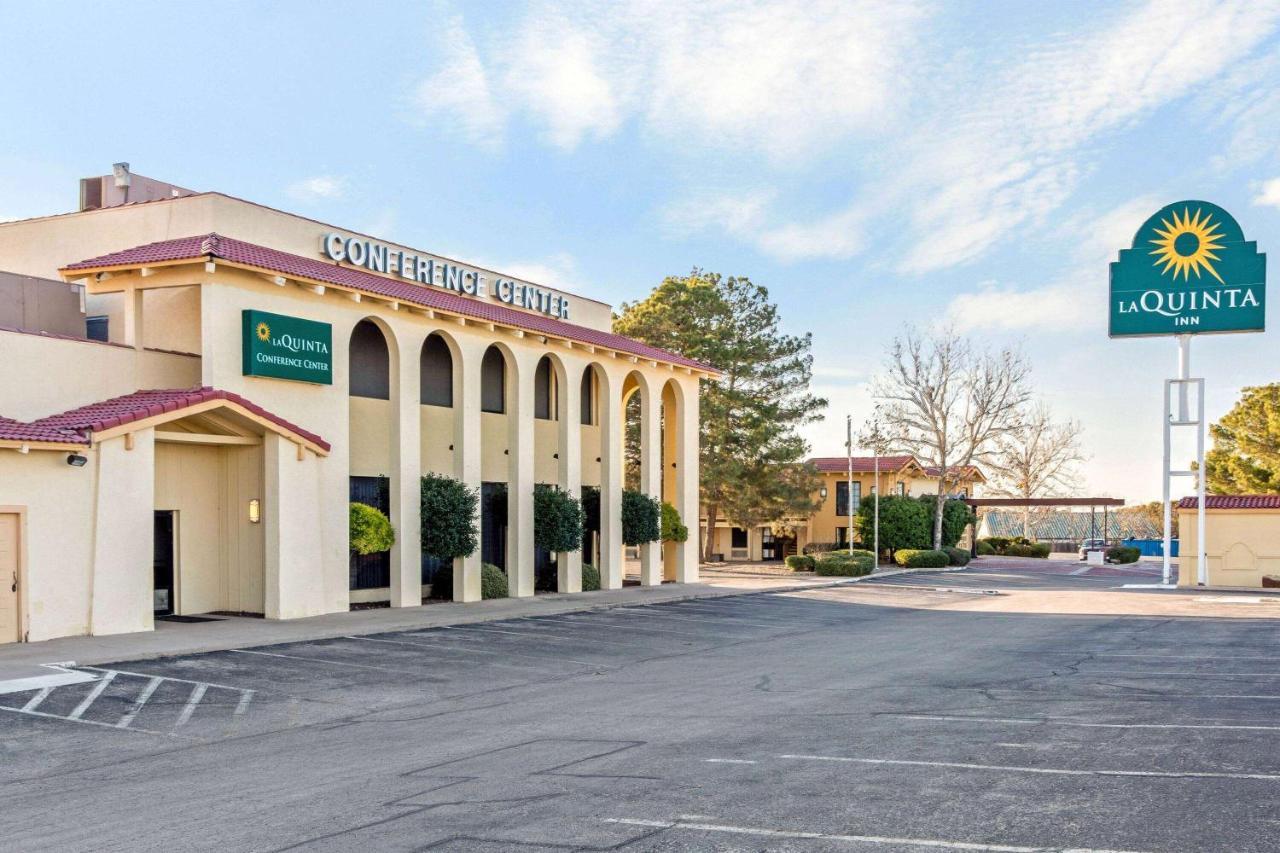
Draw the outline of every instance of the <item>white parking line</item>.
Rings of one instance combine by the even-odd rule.
[[[25,712],[30,712],[36,709],[52,691],[52,687],[44,687],[31,697],[21,710]]]
[[[1203,778],[1280,781],[1280,774],[1212,772],[1180,772],[1070,769],[1066,768],[1052,768],[915,760],[904,760],[834,756],[786,754],[778,756],[783,759],[879,765],[915,766],[1046,775],[1195,779]]]
[[[82,715],[102,693],[115,677],[116,673],[112,671],[107,671],[85,698],[81,702],[68,716],[67,718],[71,720],[79,720]]]
[[[174,725],[175,729],[180,728],[187,723],[200,703],[206,691],[206,685],[200,684],[194,687],[187,702]]]
[[[737,826],[683,821],[662,821],[622,818],[605,819],[606,823],[664,829],[682,829],[702,832],[719,833],[771,838],[826,841],[937,848],[956,850],[989,851],[996,853],[1061,853],[1068,850],[1072,853],[1128,853],[1124,851],[1107,850],[1059,845],[1052,847],[991,844],[935,839],[825,833]]]
[[[550,658],[544,655],[525,654],[508,650],[478,649],[463,645],[449,645],[438,648],[443,651],[485,655],[500,657],[515,657],[552,664],[562,662],[594,667],[598,665],[561,658]],[[436,643],[442,641],[451,642],[455,637],[434,634],[432,643],[416,643],[409,641],[396,641],[352,636],[346,638],[371,642],[392,643],[400,643],[427,648],[436,648]],[[520,669],[528,673],[529,666],[519,666],[510,664],[495,663],[491,665]],[[470,640],[464,635],[456,635],[458,642],[466,643]],[[405,632],[412,636],[425,636],[421,633]],[[427,629],[434,632],[438,629]]]
[[[754,765],[758,761],[754,760],[721,758],[708,758],[703,760],[707,763],[731,764],[750,765]]]
[[[129,710],[115,725],[120,728],[127,728],[163,681],[161,677],[152,677],[137,698]]]
[[[243,690],[241,697],[236,707],[233,712],[233,716],[238,717],[243,715],[247,710],[254,694],[256,692],[252,690]]]
[[[324,664],[334,666],[374,670],[411,675],[421,675],[421,672],[373,665],[360,664],[313,657],[273,653],[244,649],[229,649],[228,652],[233,653],[254,655]]]
[[[914,720],[1023,725],[1054,725],[1089,728],[1128,729],[1198,729],[1221,730],[1280,731],[1280,725],[1228,724],[1176,724],[1154,723],[1110,723],[1081,721],[1051,717],[1039,718],[1001,718],[939,715],[907,715],[885,715]]]

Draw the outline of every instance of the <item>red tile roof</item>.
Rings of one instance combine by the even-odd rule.
[[[178,411],[212,400],[224,400],[239,406],[292,434],[328,451],[331,446],[320,437],[268,411],[235,393],[209,387],[198,387],[187,389],[169,389],[143,390],[25,423],[0,417],[0,440],[89,444],[93,432],[106,430],[154,416]]]
[[[700,370],[715,371],[710,365],[618,335],[572,324],[556,319],[465,297],[450,291],[420,285],[320,260],[296,255],[215,234],[208,234],[153,243],[81,261],[64,267],[63,272],[139,266],[208,257],[292,277],[333,284],[408,303],[616,350],[647,359],[671,363]]]
[[[1207,495],[1205,501],[1205,509],[1280,509],[1280,494],[1263,494],[1259,495]],[[1177,506],[1180,509],[1197,509],[1199,500],[1194,495],[1181,498]]]
[[[815,457],[807,461],[816,467],[819,472],[830,473],[845,473],[848,469],[848,457]],[[879,456],[879,468],[882,473],[895,472],[914,462],[914,457],[907,455]],[[854,473],[874,473],[875,467],[875,458],[870,456],[855,456],[852,460]]]

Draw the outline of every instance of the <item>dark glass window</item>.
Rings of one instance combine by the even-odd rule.
[[[534,384],[534,417],[546,420],[552,420],[556,409],[554,401],[554,386],[552,366],[550,359],[544,356],[539,362],[535,371]]]
[[[350,342],[350,360],[349,394],[353,396],[380,399],[389,399],[389,356],[386,341],[380,329],[372,321],[365,320],[357,324],[353,330]]]
[[[481,411],[491,413],[505,413],[505,360],[500,350],[495,347],[490,347],[484,354],[481,367]]]
[[[595,423],[594,414],[595,377],[594,370],[589,367],[583,373],[580,394],[580,422],[584,425],[591,425]]]
[[[836,516],[847,516],[850,511],[848,498],[849,494],[849,482],[845,480],[836,481]],[[861,493],[861,481],[853,481],[853,498],[852,508],[855,513],[860,505]]]
[[[86,317],[86,337],[91,340],[107,342],[109,339],[108,329],[109,323],[109,318],[105,315]]]
[[[374,589],[390,586],[390,551],[384,551],[366,555],[351,554],[349,564],[349,582],[351,590]],[[389,515],[389,477],[351,476],[349,480],[349,500],[364,503]]]
[[[438,335],[431,335],[426,340],[422,348],[420,359],[420,404],[448,407],[453,406],[453,370],[451,353],[445,341]]]
[[[742,528],[734,527],[731,531],[731,547],[736,548],[748,548],[748,531]]]

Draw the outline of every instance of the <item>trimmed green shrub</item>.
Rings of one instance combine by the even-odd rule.
[[[1112,546],[1106,549],[1105,560],[1116,563],[1124,564],[1137,562],[1141,554],[1140,550],[1136,547],[1124,546]]]
[[[868,551],[855,549],[828,552],[816,560],[815,567],[816,574],[822,576],[832,576],[857,577],[869,574],[874,570],[875,564],[874,555]]]
[[[985,539],[980,539],[977,544],[977,556],[991,556],[996,554],[996,552],[992,545]]]
[[[506,574],[496,566],[486,563],[481,565],[481,598],[485,600],[508,597],[508,580]],[[432,577],[430,598],[453,601],[453,564],[446,564],[439,567]]]
[[[900,549],[895,554],[895,560],[899,566],[910,568],[941,568],[949,565],[949,558],[947,552],[941,550],[921,549]]]
[[[601,589],[601,579],[599,570],[595,566],[588,564],[582,564],[582,591],[597,591]]]
[[[994,554],[1002,554],[1011,541],[1008,537],[989,537],[980,541],[985,542],[993,551]]]
[[[421,549],[423,553],[447,563],[455,558],[472,555],[478,546],[478,523],[479,492],[454,478],[428,473],[421,478],[420,493],[420,508],[422,523]]]
[[[1048,558],[1052,549],[1050,543],[1042,543],[1036,542],[1031,545],[1033,557],[1044,559]]]
[[[785,558],[785,562],[788,567],[794,571],[815,571],[816,561],[814,557],[809,555],[791,555]]]
[[[536,484],[534,490],[534,541],[536,546],[554,553],[579,551],[582,547],[584,514],[581,503],[568,492],[547,484]]]
[[[622,537],[625,545],[632,546],[657,541],[662,537],[660,523],[661,509],[658,501],[641,492],[632,490],[623,490],[622,495]]]
[[[816,555],[836,550],[841,547],[838,543],[830,542],[812,542],[805,545],[802,549],[803,555]]]
[[[943,549],[949,557],[949,565],[956,566],[966,566],[970,559],[970,552],[964,549],[953,547],[948,547]]]
[[[1025,557],[1034,557],[1034,551],[1030,545],[1024,545],[1020,543],[1010,542],[1000,554],[1004,556]]]
[[[1047,543],[1033,542],[1021,536],[1011,538],[1001,537],[990,537],[978,541],[978,555],[992,555],[1011,556],[1029,558],[1047,558],[1051,551],[1051,546]]]
[[[689,534],[689,529],[682,521],[679,511],[670,503],[662,502],[660,512],[661,516],[660,525],[660,537],[662,541],[681,543],[687,541]]]
[[[494,565],[485,563],[481,567],[481,599],[486,600],[504,598],[509,596],[508,580],[507,575],[501,569]]]
[[[390,550],[395,541],[395,532],[387,516],[379,510],[367,504],[351,501],[349,508],[349,524],[350,550],[355,554],[366,555]]]
[[[895,495],[880,497],[879,524],[879,543],[881,548],[891,551],[903,548],[920,548],[927,547],[932,538],[931,509],[915,498]],[[864,542],[872,542],[874,535],[874,508],[878,497],[873,495],[862,499],[858,508],[854,524],[859,537]]]
[[[942,547],[954,547],[963,535],[967,526],[976,520],[976,516],[972,509],[960,499],[946,499],[943,509]],[[926,507],[929,524],[928,540],[922,547],[929,547],[932,543],[934,509],[937,499],[937,495],[922,495],[917,500]]]

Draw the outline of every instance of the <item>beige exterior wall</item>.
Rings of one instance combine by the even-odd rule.
[[[0,414],[28,421],[144,388],[178,388],[206,385],[237,394],[330,443],[327,456],[305,451],[269,429],[251,446],[176,445],[148,427],[86,447],[87,465],[79,470],[66,465],[66,452],[0,450],[0,504],[26,507],[31,578],[28,614],[32,638],[151,629],[153,510],[178,511],[178,611],[238,610],[284,619],[346,610],[350,604],[347,506],[350,475],[389,476],[397,544],[392,553],[391,604],[404,607],[421,601],[417,479],[428,470],[457,477],[475,488],[483,480],[511,482],[509,570],[515,595],[533,594],[532,491],[535,482],[557,483],[578,495],[585,484],[602,488],[602,585],[621,586],[622,387],[628,375],[668,395],[668,450],[658,452],[651,493],[672,501],[687,521],[697,517],[697,373],[577,344],[504,330],[329,289],[278,283],[225,264],[196,264],[123,272],[86,281],[87,299],[111,312],[113,338],[137,329],[142,344],[198,352],[196,356],[0,332],[0,364],[40,365],[39,381],[0,383]],[[324,226],[214,194],[0,226],[0,266],[46,276],[65,263],[158,240],[213,232],[316,257]],[[242,375],[241,311],[252,308],[332,325],[332,385],[322,385]],[[375,321],[389,341],[391,400],[349,397],[350,332],[363,319]],[[419,352],[429,333],[443,336],[454,354],[455,406],[447,408],[419,404]],[[504,416],[479,412],[480,366],[484,350],[497,343],[508,358],[508,407]],[[533,419],[533,371],[544,354],[554,358],[563,413],[555,420]],[[697,537],[653,561],[645,582],[697,580]],[[479,553],[454,566],[455,599],[479,598]],[[599,410],[596,424],[579,424],[579,381],[588,368],[596,373]],[[608,328],[608,306],[574,298],[572,323]],[[580,589],[581,556],[573,552],[559,559],[561,590]],[[246,509],[250,499],[261,500],[261,524],[249,526]]]
[[[1257,509],[1222,510],[1209,508],[1205,512],[1207,583],[1212,586],[1259,588],[1265,575],[1280,576],[1280,510]],[[1180,542],[1178,564],[1179,586],[1196,586],[1198,575],[1198,535],[1197,512],[1193,510],[1179,510]]]

